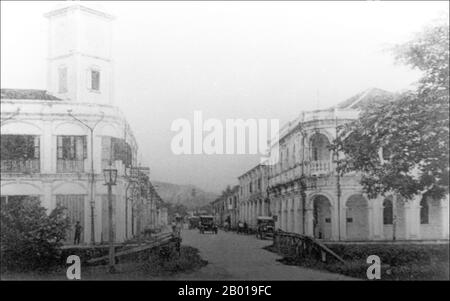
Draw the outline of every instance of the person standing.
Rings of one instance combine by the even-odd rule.
[[[240,221],[239,220],[238,227],[238,233],[242,233],[243,231],[244,226],[242,222]]]
[[[75,226],[75,230],[74,243],[76,245],[80,243],[81,232],[82,226],[81,226],[79,221],[77,221]]]

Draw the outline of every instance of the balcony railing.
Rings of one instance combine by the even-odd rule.
[[[38,159],[20,159],[16,160],[1,160],[1,172],[22,173],[36,173],[40,171],[40,160]]]
[[[310,174],[312,175],[327,174],[331,173],[332,169],[332,165],[330,161],[311,161],[310,164]]]
[[[84,172],[84,160],[72,160],[58,159],[57,162],[57,172],[60,173],[83,172]]]
[[[304,169],[304,173],[306,176],[321,175],[331,175],[334,171],[335,165],[330,161],[311,161],[305,162]],[[280,184],[289,182],[300,177],[302,174],[302,167],[299,165],[275,175],[269,179],[269,185],[272,186]]]

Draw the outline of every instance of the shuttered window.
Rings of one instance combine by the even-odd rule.
[[[87,158],[87,147],[86,136],[57,136],[57,158],[67,160],[83,160]]]

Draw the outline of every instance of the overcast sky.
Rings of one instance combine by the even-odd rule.
[[[229,184],[237,184],[237,177],[258,162],[260,156],[244,155],[173,155],[169,145],[175,133],[170,130],[172,121],[178,118],[193,120],[194,110],[202,110],[204,118],[216,118],[223,120],[230,118],[278,118],[282,124],[298,116],[301,111],[329,107],[368,88],[376,87],[390,91],[405,90],[418,79],[419,73],[401,65],[396,65],[388,49],[393,45],[405,41],[448,10],[448,1],[430,2],[379,2],[256,2],[157,2],[105,1],[99,5],[118,18],[114,22],[115,102],[125,113],[138,139],[142,160],[150,166],[153,179],[181,184],[193,184],[210,191],[219,191]],[[46,20],[42,15],[56,6],[55,2],[39,2],[1,1],[1,87],[46,89]]]

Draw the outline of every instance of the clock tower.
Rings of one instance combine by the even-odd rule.
[[[98,9],[89,7],[92,5],[81,4],[77,1],[70,1],[44,15],[48,20],[48,65],[47,90],[55,96],[65,100],[76,102],[104,104],[113,104],[113,64],[111,50],[112,21],[114,17]]]

